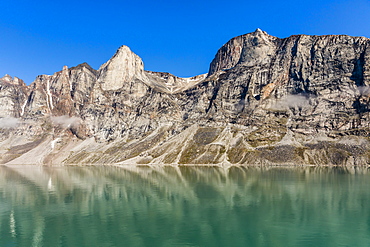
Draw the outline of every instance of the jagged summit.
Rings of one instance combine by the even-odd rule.
[[[19,79],[18,77],[14,76],[14,78],[9,75],[10,74],[5,74],[5,76],[1,78],[0,77],[0,81],[20,86],[25,86],[25,82],[24,84],[23,80]]]
[[[257,34],[270,35],[265,31],[264,31],[259,28],[257,28],[253,33]]]
[[[0,79],[7,82],[9,82],[13,81],[13,79],[9,74],[5,74],[5,76]]]
[[[365,37],[353,37],[346,35],[323,35],[319,36],[315,35],[293,35],[289,37],[281,39],[270,35],[268,33],[258,28],[253,32],[235,37],[231,39],[219,49],[210,65],[208,76],[215,74],[216,72],[231,69],[237,65],[250,66],[254,66],[260,63],[270,63],[269,57],[274,56],[276,51],[284,48],[285,45],[293,43],[298,44],[294,47],[306,47],[313,51],[323,49],[319,45],[346,46],[350,44],[359,45],[363,43],[368,43],[369,39]],[[304,53],[307,51],[301,51]]]
[[[96,73],[97,71],[90,66],[87,62],[83,62],[85,63],[82,63],[76,66],[69,68],[72,70],[77,69],[81,69],[85,68],[92,72]]]
[[[51,75],[38,76],[31,85],[27,86],[8,76],[0,79],[0,163],[9,164],[39,163],[76,164],[86,163],[145,164],[227,164],[354,165],[368,165],[370,161],[370,42],[367,38],[342,35],[336,36],[329,35],[323,36],[295,35],[282,39],[272,36],[258,29],[253,32],[233,38],[220,48],[210,66],[209,74],[186,78],[180,78],[168,73],[145,71],[143,61],[126,46],[120,47],[114,55],[96,71],[86,64],[64,69]]]
[[[114,56],[100,67],[98,71],[99,73],[99,82],[104,90],[116,90],[122,88],[124,84],[130,82],[135,78],[137,78],[141,80],[145,80],[144,71],[144,66],[141,58],[131,51],[129,47],[125,46],[121,46],[117,51]]]
[[[246,63],[251,62],[250,60],[254,58],[261,57],[262,53],[268,53],[269,47],[273,46],[273,42],[279,38],[270,35],[258,28],[253,32],[249,33],[233,38],[220,48],[217,53],[210,65],[208,76],[210,76],[219,71],[232,68],[239,63]]]

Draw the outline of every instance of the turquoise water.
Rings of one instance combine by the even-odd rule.
[[[0,246],[162,246],[336,246],[370,246],[370,173],[367,169],[293,168],[257,168],[177,167],[56,167],[24,166],[0,167]]]

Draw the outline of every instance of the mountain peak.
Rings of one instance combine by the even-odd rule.
[[[5,76],[1,78],[0,79],[7,82],[12,82],[13,80],[13,79],[9,74],[5,74]]]
[[[266,33],[263,31],[259,28],[258,28],[253,32],[256,33]]]
[[[129,47],[125,45],[121,45],[118,49],[117,52],[132,52],[130,48]]]
[[[180,78],[167,73],[144,71],[142,60],[126,46],[121,46],[114,55],[94,73],[86,69],[88,64],[81,64],[79,69],[68,68],[68,77],[59,72],[49,76],[39,76],[33,84],[28,87],[7,75],[0,81],[0,117],[17,118],[20,124],[13,129],[0,124],[0,164],[46,163],[83,164],[97,163],[132,164],[215,164],[301,165],[305,164],[330,165],[368,165],[370,161],[369,124],[370,58],[369,39],[347,36],[319,36],[299,35],[280,39],[258,29],[253,32],[233,38],[220,48],[211,64],[210,76],[203,75],[189,78]]]
[[[72,70],[75,69],[81,69],[85,68],[94,73],[96,73],[96,70],[91,67],[87,62],[84,62],[74,67],[69,68]]]
[[[1,81],[11,84],[23,86],[24,84],[23,80],[19,79],[18,77],[14,76],[14,78],[7,74],[2,78],[0,78],[0,82]]]
[[[105,63],[99,68],[99,81],[101,85],[103,90],[117,90],[121,88],[125,83],[132,82],[136,78],[142,80],[144,79],[144,66],[142,61],[140,57],[130,50],[128,46],[123,45],[118,49],[113,57]]]
[[[264,31],[259,28],[257,28],[252,34],[263,36],[271,36],[266,32]]]

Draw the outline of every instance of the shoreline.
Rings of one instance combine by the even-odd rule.
[[[129,167],[152,168],[161,167],[214,167],[220,168],[241,167],[257,167],[280,168],[296,168],[303,167],[301,168],[312,167],[338,168],[370,168],[370,164],[366,165],[330,165],[322,164],[324,165],[302,164],[296,164],[298,165],[290,164],[163,164],[165,163],[159,164],[108,164],[110,163],[102,164],[86,163],[84,164],[0,164],[1,167],[27,167],[25,166],[34,167],[120,167],[124,168]]]

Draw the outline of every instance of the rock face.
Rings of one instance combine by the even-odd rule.
[[[142,81],[147,81],[147,80],[144,74],[144,66],[142,60],[135,54],[126,46],[122,46],[111,59],[101,66],[98,72],[99,74],[99,78],[98,82],[101,84],[101,88],[105,91],[110,90],[118,90],[122,88],[126,83],[130,83],[136,78]]]
[[[189,78],[180,78],[168,73],[145,71],[141,59],[126,46],[119,48],[115,55],[97,71],[85,63],[72,68],[65,67],[53,75],[41,75],[28,87],[19,79],[7,75],[0,79],[0,162],[4,164],[71,164],[94,163],[135,164],[245,164],[270,165],[278,164],[291,165],[370,165],[370,115],[369,111],[370,91],[370,40],[364,37],[295,35],[284,39],[276,38],[258,29],[254,32],[233,38],[220,48],[210,66],[209,73]]]

